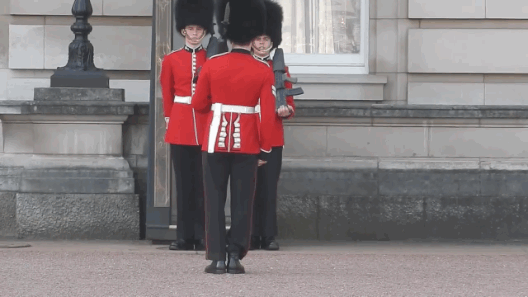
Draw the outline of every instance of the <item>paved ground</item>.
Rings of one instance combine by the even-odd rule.
[[[210,275],[202,272],[207,263],[203,253],[169,251],[167,246],[154,246],[147,242],[81,241],[52,242],[44,241],[10,242],[0,240],[0,296],[194,296],[509,296],[528,296],[528,242],[497,243],[493,242],[347,242],[292,242],[282,241],[282,249],[278,252],[253,251],[243,260],[247,273],[243,275]],[[20,248],[5,248],[12,243],[29,243],[32,247]]]

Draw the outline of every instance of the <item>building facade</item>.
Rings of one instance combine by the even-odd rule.
[[[528,4],[515,0],[280,0],[285,12],[283,47],[291,71],[306,93],[298,98],[297,116],[285,125],[285,157],[279,192],[279,232],[281,237],[330,240],[339,239],[434,237],[461,238],[507,238],[528,236],[527,182],[528,98],[527,58],[523,45],[528,29]],[[157,78],[162,57],[180,46],[182,42],[172,28],[172,3],[168,0],[145,1],[93,0],[92,32],[89,37],[95,46],[95,65],[108,71],[111,88],[125,88],[125,100],[141,107],[126,123],[123,130],[123,154],[135,172],[136,191],[143,198],[146,234],[149,239],[170,239],[175,235],[171,207],[169,152],[162,140],[164,125],[161,115],[161,100]],[[66,65],[68,44],[74,37],[69,28],[73,21],[70,11],[73,0],[51,0],[40,3],[29,0],[0,0],[0,99],[9,102],[32,101],[34,87],[49,87],[49,78],[56,67]],[[12,145],[10,139],[23,135],[0,115],[2,122],[3,155],[24,151],[24,144]],[[153,189],[147,200],[147,146],[153,144],[151,164]],[[146,110],[149,101],[153,117],[149,123]],[[148,142],[148,123],[154,138]],[[151,78],[155,96],[150,100]]]

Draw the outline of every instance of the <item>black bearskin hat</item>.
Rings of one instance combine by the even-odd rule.
[[[264,0],[266,11],[267,18],[266,21],[266,27],[265,34],[269,36],[273,44],[273,48],[277,48],[281,44],[282,40],[282,30],[283,14],[283,10],[281,6],[276,2],[272,0]]]
[[[177,0],[175,6],[175,11],[176,27],[177,31],[181,34],[182,29],[190,25],[197,25],[202,27],[208,32],[212,32],[213,27],[214,4],[213,0]]]
[[[234,43],[243,44],[249,43],[257,36],[264,34],[266,23],[266,10],[263,0],[219,0],[219,3],[217,19],[219,22],[223,21],[227,3],[229,3],[230,8],[229,19],[229,23],[227,27],[226,38]]]

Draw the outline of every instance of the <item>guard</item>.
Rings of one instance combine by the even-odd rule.
[[[290,118],[294,116],[295,107],[293,96],[287,96],[287,107],[281,106],[274,118],[274,131],[272,141],[272,150],[266,165],[259,167],[257,178],[257,184],[253,220],[253,228],[250,249],[279,250],[279,245],[275,239],[278,233],[277,222],[277,190],[282,162],[282,154],[284,143],[284,131],[282,118]],[[276,2],[269,0],[265,0],[267,16],[266,34],[257,37],[252,43],[252,47],[253,53],[256,58],[266,62],[273,69],[273,62],[270,56],[270,52],[281,44],[282,40],[282,31],[283,11],[281,6]],[[290,89],[292,84],[286,80],[285,87]],[[290,76],[287,67],[286,74]]]
[[[265,25],[265,7],[262,0],[222,0],[219,7],[219,19],[228,22],[226,36],[232,43],[232,51],[211,58],[202,68],[196,91],[191,104],[196,110],[209,112],[204,132],[203,153],[205,200],[206,259],[213,261],[204,271],[208,273],[221,274],[226,272],[234,274],[245,273],[245,269],[240,263],[249,250],[252,215],[258,165],[264,163],[271,150],[273,127],[275,120],[274,78],[268,64],[254,58],[251,53],[251,42],[255,37],[264,33]],[[226,201],[228,178],[230,178],[231,202],[231,229],[226,233],[224,206]],[[258,108],[260,97],[260,117]]]
[[[202,127],[207,118],[206,114],[195,111],[191,105],[191,98],[195,91],[195,85],[193,81],[197,71],[206,61],[206,52],[202,45],[202,39],[213,26],[214,5],[213,0],[177,0],[175,9],[176,29],[185,39],[184,47],[165,56],[162,63],[160,82],[162,89],[164,114],[167,127],[165,141],[170,143],[172,159],[176,180],[177,208],[177,240],[168,247],[172,250],[204,250],[204,226],[203,181],[201,155]]]

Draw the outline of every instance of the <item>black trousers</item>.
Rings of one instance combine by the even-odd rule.
[[[258,164],[258,155],[223,153],[211,153],[203,152],[204,181],[205,199],[206,260],[226,261],[226,252],[237,254],[242,260],[249,249],[253,205],[256,182],[256,175]],[[231,204],[231,229],[226,235],[225,216],[224,208],[226,203],[228,181],[230,176]]]
[[[197,146],[177,145],[171,144],[171,148],[172,160],[175,171],[177,202],[177,238],[189,241],[204,239],[204,201],[201,147]]]
[[[277,236],[278,232],[277,223],[277,189],[282,163],[282,155],[283,147],[273,147],[266,164],[258,168],[256,193],[254,207],[252,236],[259,236],[266,237]]]

